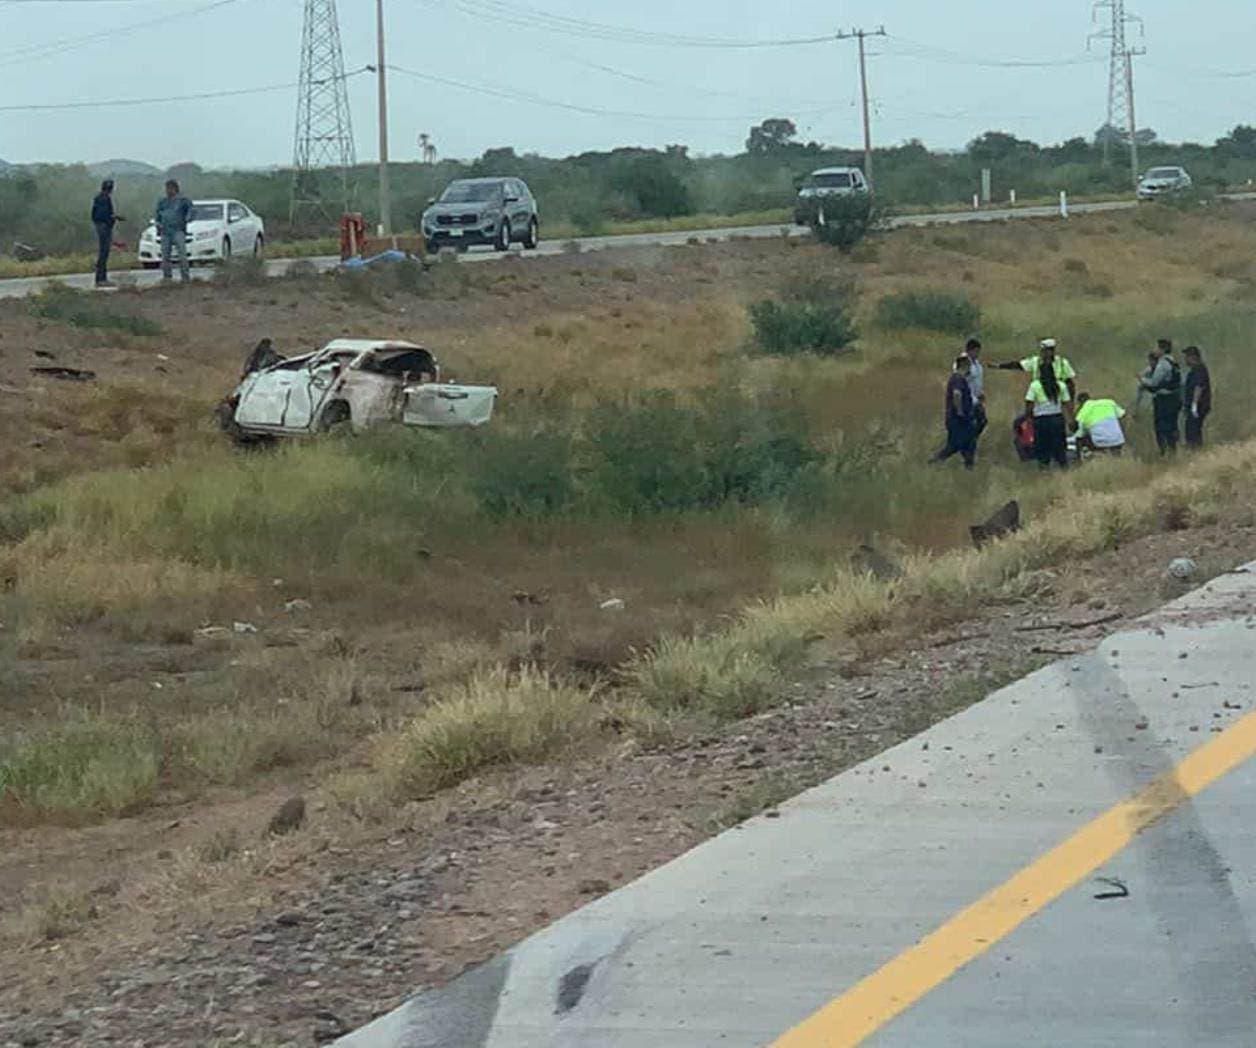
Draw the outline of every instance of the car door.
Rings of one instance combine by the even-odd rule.
[[[505,212],[508,216],[513,237],[521,237],[526,230],[528,221],[527,206],[524,190],[518,180],[508,179],[503,184],[504,199],[509,202],[505,204]]]
[[[297,374],[288,390],[282,420],[283,428],[288,431],[309,431],[319,417],[324,403],[339,375],[342,362],[329,358],[312,361],[310,365]]]
[[[252,252],[253,240],[253,235],[246,220],[247,214],[246,210],[239,202],[231,201],[226,206],[227,234],[231,241],[233,255]]]
[[[299,370],[285,364],[256,374],[244,385],[235,414],[235,421],[242,426],[254,426],[274,429],[283,428],[284,416],[291,389],[304,369]]]

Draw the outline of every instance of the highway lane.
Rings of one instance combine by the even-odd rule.
[[[736,239],[762,239],[783,236],[804,236],[809,228],[795,225],[765,225],[672,232],[585,237],[568,240],[543,241],[535,251],[525,252],[517,246],[511,254],[524,256],[554,256],[578,250],[582,252],[682,245],[692,242],[724,242]],[[1033,206],[930,213],[894,217],[889,224],[894,228],[1059,217],[1059,206]],[[0,280],[0,298],[24,297],[36,293],[51,283],[58,282],[75,288],[90,289],[94,285],[92,273]],[[114,280],[121,286],[151,287],[161,283],[160,271],[115,271]],[[1069,204],[1070,215],[1133,209],[1139,205],[1132,200]],[[487,247],[469,251],[460,257],[467,262],[489,262],[507,257]],[[283,276],[297,260],[273,259],[266,262],[268,276]],[[303,259],[323,272],[335,269],[341,262],[335,255]],[[192,277],[199,280],[211,279],[214,268],[193,268]],[[1256,193],[1230,194],[1228,200],[1256,200]]]

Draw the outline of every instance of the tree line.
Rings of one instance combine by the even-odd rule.
[[[561,223],[591,235],[617,220],[674,217],[699,213],[732,214],[790,207],[799,183],[817,166],[862,165],[863,151],[800,141],[793,121],[778,116],[750,128],[743,153],[695,157],[681,144],[660,149],[627,147],[554,159],[498,147],[471,161],[443,160],[438,163],[396,163],[390,168],[396,231],[415,231],[425,204],[453,178],[510,174],[526,180],[539,200],[543,223]],[[1073,195],[1126,191],[1131,185],[1124,135],[1102,127],[1096,135],[1045,146],[996,129],[977,136],[960,152],[931,151],[919,139],[875,150],[877,196],[893,205],[937,206],[967,201],[979,189],[982,168],[991,169],[995,198],[1004,200],[1013,189],[1021,200],[1067,191]],[[19,241],[51,254],[90,249],[94,235],[86,216],[100,177],[81,165],[39,165],[4,169],[0,176],[0,251]],[[294,227],[289,223],[292,171],[206,171],[189,162],[172,170],[194,197],[234,197],[246,202],[265,217],[271,237],[330,235],[344,195],[338,172],[315,172],[312,188],[327,203],[322,213],[307,210]],[[1212,144],[1160,142],[1152,130],[1138,131],[1142,167],[1182,163],[1204,190],[1243,186],[1256,178],[1256,127],[1242,124]],[[133,242],[160,192],[165,174],[118,175],[117,210],[132,220],[119,234]],[[349,206],[376,221],[377,173],[373,166],[363,165],[348,174]]]

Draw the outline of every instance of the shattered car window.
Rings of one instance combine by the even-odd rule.
[[[434,375],[436,370],[436,361],[431,353],[422,349],[412,349],[385,355],[381,354],[367,358],[362,365],[363,370],[395,377],[424,374]]]

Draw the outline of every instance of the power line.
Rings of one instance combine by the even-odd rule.
[[[181,102],[254,95],[296,89],[299,85],[295,81],[264,86],[180,95],[171,95],[142,98],[119,99],[41,104],[0,105],[0,112],[29,112],[60,111]],[[346,80],[363,73],[365,68],[344,75]]]
[[[752,40],[696,36],[653,32],[634,28],[555,15],[541,10],[498,0],[451,0],[451,6],[469,16],[515,27],[599,40],[655,46],[719,49],[750,49],[804,46],[832,42],[836,34],[791,38]]]
[[[643,112],[605,109],[557,100],[523,91],[489,85],[471,83],[435,74],[420,72],[390,63],[388,68],[393,71],[420,80],[518,102],[522,102],[591,115],[666,122],[695,123],[709,122],[714,123],[738,123],[758,119],[761,114],[730,116],[708,116],[648,113]],[[838,106],[828,106],[798,113],[799,116],[817,116],[833,111]]]
[[[902,51],[887,50],[887,56],[911,58],[927,61],[987,68],[1014,69],[1018,68],[1033,69],[1053,69],[1065,66],[1096,64],[1103,61],[1102,56],[1091,55],[1069,56],[1047,59],[1007,57],[976,57],[972,55],[914,41],[892,34],[889,38],[891,45],[905,45]]]
[[[6,66],[39,59],[134,31],[209,12],[236,2],[238,0],[214,0],[214,2],[188,10],[182,10],[150,19],[79,36],[65,38],[43,44],[28,46],[0,53],[0,66]],[[8,2],[37,2],[37,0],[8,0]],[[109,2],[109,0],[86,0],[86,2]],[[55,2],[70,2],[70,0],[55,0]]]

